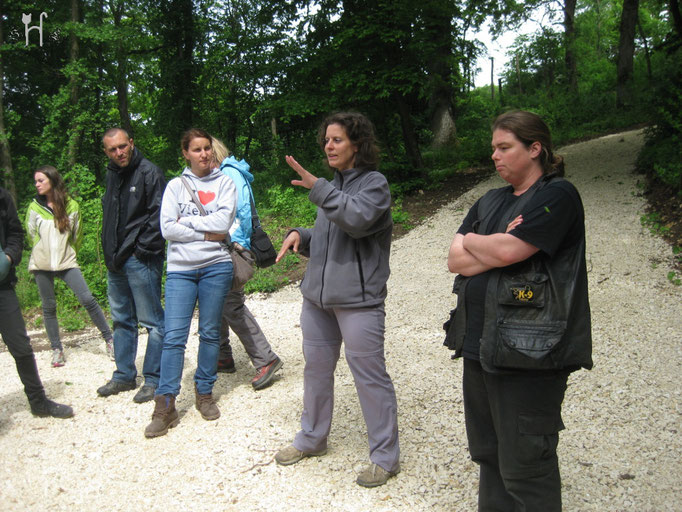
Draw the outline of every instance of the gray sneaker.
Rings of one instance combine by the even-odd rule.
[[[368,487],[369,488],[384,485],[390,477],[397,475],[400,471],[400,467],[399,464],[394,471],[387,471],[381,467],[373,463],[360,473],[356,481],[356,483],[364,487]]]
[[[52,354],[52,359],[51,361],[52,367],[62,367],[64,366],[66,361],[63,350],[61,349],[53,349]]]
[[[327,449],[323,449],[315,452],[304,452],[295,448],[292,444],[280,450],[275,456],[275,459],[278,464],[285,466],[294,464],[306,457],[321,456],[325,455],[327,453]]]

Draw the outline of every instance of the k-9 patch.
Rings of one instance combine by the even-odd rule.
[[[511,293],[514,300],[523,303],[533,303],[536,294],[533,289],[530,285],[527,285],[523,288],[515,287],[510,288]]]

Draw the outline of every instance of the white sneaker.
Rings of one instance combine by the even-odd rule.
[[[53,349],[52,354],[52,367],[60,367],[64,366],[66,361],[63,350],[61,349]]]

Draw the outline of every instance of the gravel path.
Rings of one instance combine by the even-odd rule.
[[[327,454],[286,468],[274,464],[275,450],[289,443],[298,428],[301,404],[303,362],[298,321],[301,297],[294,285],[267,297],[250,297],[249,304],[285,365],[273,387],[255,393],[249,384],[253,371],[241,347],[236,347],[237,374],[219,376],[215,389],[222,415],[216,422],[203,421],[193,406],[192,378],[197,352],[196,325],[189,343],[182,391],[177,402],[182,421],[166,437],[150,440],[142,436],[154,406],[133,404],[133,391],[105,399],[96,397],[95,389],[109,378],[113,367],[95,333],[70,350],[65,368],[51,369],[49,351],[37,353],[39,369],[50,397],[73,405],[77,415],[71,420],[38,419],[31,416],[10,354],[0,353],[0,495],[1,510],[99,510],[108,507],[124,510],[199,510],[470,511],[476,509],[477,467],[468,459],[461,395],[461,362],[451,360],[442,343],[441,325],[454,302],[445,260],[449,243],[468,208],[485,190],[503,183],[495,176],[439,210],[427,221],[393,244],[387,309],[386,360],[398,394],[402,473],[384,486],[370,491],[354,484],[356,472],[367,462],[366,433],[351,377],[344,361],[337,368],[335,416]],[[628,132],[570,146],[559,152],[566,156],[568,176],[581,192],[587,213],[588,261],[593,322],[595,369],[572,374],[564,406],[564,430],[559,447],[566,511],[651,511],[682,510],[681,390],[682,288],[671,285],[666,278],[671,249],[639,225],[646,204],[638,194],[632,166],[643,137],[640,132]]]

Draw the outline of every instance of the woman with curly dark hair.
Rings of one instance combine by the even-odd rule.
[[[332,114],[320,126],[319,141],[329,166],[335,170],[333,181],[315,177],[289,155],[285,160],[301,176],[291,184],[310,189],[309,199],[318,206],[317,218],[313,229],[295,228],[288,233],[277,257],[278,262],[290,248],[310,258],[301,288],[303,299],[301,322],[305,362],[303,409],[301,427],[292,444],[276,453],[276,461],[282,465],[292,465],[305,457],[325,455],[327,448],[327,439],[331,425],[334,395],[334,371],[340,355],[341,343],[345,341],[345,356],[352,373],[368,432],[370,465],[357,477],[357,484],[367,487],[380,486],[400,471],[396,397],[392,381],[386,370],[384,348],[386,283],[389,276],[389,258],[392,230],[391,199],[387,179],[376,170],[378,154],[372,123],[362,114],[350,112]]]

